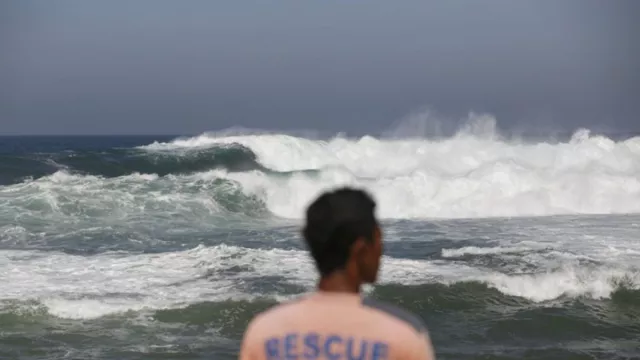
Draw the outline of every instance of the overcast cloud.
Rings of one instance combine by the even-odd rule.
[[[469,111],[494,113],[502,127],[558,126],[569,129],[579,126],[640,131],[640,2],[631,0],[497,1],[328,1],[65,1],[3,0],[0,11],[0,134],[114,134],[190,134],[236,126],[273,129],[316,129],[334,131],[372,132],[425,105],[450,118],[464,117]]]

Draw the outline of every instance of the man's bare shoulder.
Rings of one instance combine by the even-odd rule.
[[[363,306],[373,309],[382,313],[405,324],[407,327],[412,329],[421,334],[427,333],[427,329],[425,323],[416,315],[407,310],[392,304],[368,298],[363,299]]]
[[[274,324],[280,323],[282,319],[287,316],[290,311],[295,310],[296,306],[301,304],[306,297],[307,296],[300,296],[300,297],[282,302],[271,307],[255,315],[253,319],[250,321],[248,329],[254,331],[266,325],[268,328],[272,328]]]

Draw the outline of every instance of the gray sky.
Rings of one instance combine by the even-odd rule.
[[[577,126],[612,129],[640,130],[640,0],[485,1],[376,1],[290,1],[172,1],[150,0],[127,1],[3,0],[0,5],[0,134],[68,134],[109,133],[186,134],[237,126],[272,129],[315,129],[335,131],[377,131],[418,108],[427,106],[448,118],[459,118],[471,111],[493,113],[502,127],[535,127],[552,126],[570,129]]]

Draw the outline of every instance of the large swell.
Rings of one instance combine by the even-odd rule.
[[[492,133],[481,135],[462,133],[448,139],[380,139],[368,136],[356,139],[338,137],[320,141],[279,134],[236,136],[204,135],[126,149],[109,149],[98,151],[4,155],[1,167],[3,186],[0,191],[5,211],[48,214],[61,213],[71,217],[95,209],[96,197],[101,197],[99,208],[119,207],[124,212],[149,211],[171,201],[171,207],[196,203],[206,211],[224,211],[240,212],[258,207],[277,217],[298,219],[307,203],[322,190],[344,184],[361,186],[371,191],[380,202],[379,215],[385,218],[463,218],[573,214],[611,214],[640,212],[640,136],[619,141],[600,136],[591,136],[587,130],[579,130],[569,141],[552,143],[505,140]],[[233,201],[224,201],[227,196],[233,197]],[[248,207],[237,202],[250,202]]]

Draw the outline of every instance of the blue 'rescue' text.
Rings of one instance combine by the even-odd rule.
[[[268,360],[308,360],[319,359],[342,360],[388,360],[389,347],[387,343],[380,341],[375,341],[359,339],[352,337],[345,337],[334,335],[321,336],[316,333],[308,333],[304,334],[294,333],[290,333],[280,337],[273,337],[266,340],[264,344],[265,355]]]

